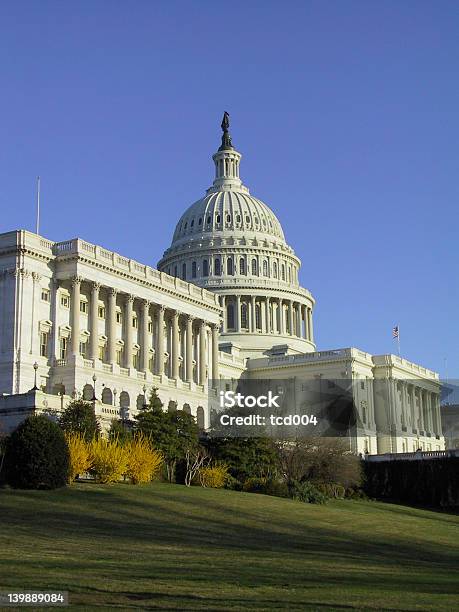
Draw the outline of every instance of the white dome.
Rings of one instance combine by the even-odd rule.
[[[190,206],[179,220],[175,230],[171,247],[174,247],[199,237],[206,237],[211,233],[222,237],[242,232],[246,237],[257,237],[262,240],[274,238],[281,242],[285,243],[284,234],[280,223],[269,207],[260,200],[250,195],[247,191],[226,190],[212,192]]]

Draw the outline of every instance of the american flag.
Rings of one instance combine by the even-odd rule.
[[[393,328],[393,337],[394,339],[399,338],[399,328],[400,327],[396,326],[394,327]]]

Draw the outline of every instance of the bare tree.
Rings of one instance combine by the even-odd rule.
[[[189,487],[199,470],[209,459],[208,455],[206,451],[203,447],[199,446],[197,447],[188,449],[185,454],[186,468],[185,481],[185,485]]]

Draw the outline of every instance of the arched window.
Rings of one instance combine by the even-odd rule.
[[[142,410],[146,402],[145,396],[143,394],[139,394],[137,397],[136,402],[136,406],[137,410]]]
[[[220,214],[217,214],[216,217],[216,223],[219,224],[220,224],[221,219]]]
[[[278,277],[278,269],[277,262],[274,262],[273,265],[273,277],[277,279]]]
[[[220,259],[218,258],[216,258],[214,264],[214,274],[217,276],[221,275],[221,266]]]
[[[241,258],[239,264],[239,266],[240,270],[239,270],[241,275],[245,275],[246,274],[245,259],[243,258]]]
[[[83,389],[83,399],[86,401],[91,401],[94,395],[94,389],[92,385],[88,384],[86,384]]]
[[[260,329],[261,331],[261,306],[260,304],[256,304],[255,311],[256,325],[256,329]]]
[[[285,280],[285,264],[282,264],[281,271],[281,278],[284,282]]]
[[[211,215],[208,215],[207,220],[207,224],[210,224],[211,223],[212,219]]]
[[[186,402],[183,406],[183,409],[182,409],[184,413],[191,415],[191,408],[189,404],[187,403]]]
[[[198,405],[196,416],[197,424],[199,429],[204,429],[205,425],[205,415],[203,407],[199,406]]]
[[[113,395],[111,389],[107,387],[105,387],[102,392],[102,402],[103,404],[112,405],[113,403]]]
[[[209,275],[209,266],[208,261],[209,260],[205,259],[203,261],[203,276],[206,277]]]
[[[126,391],[122,391],[120,394],[120,400],[119,398],[121,408],[129,408],[130,404],[130,399],[129,395]]]
[[[227,328],[230,329],[234,329],[235,327],[234,309],[234,305],[230,302],[227,306]]]
[[[258,269],[257,262],[256,258],[253,258],[251,264],[251,274],[253,275],[257,275],[258,273]]]
[[[227,214],[226,219],[227,223],[230,223],[231,221],[231,215],[229,214]]]
[[[190,225],[192,228],[194,225],[194,219],[192,219]]]
[[[245,329],[249,328],[248,327],[248,309],[247,305],[244,301],[241,305],[241,327]]]
[[[267,260],[264,260],[263,263],[263,276],[267,277],[268,275],[268,264]]]
[[[185,280],[186,280],[186,263],[183,263],[182,266],[182,279]]]
[[[288,278],[290,284],[291,282],[291,267],[289,267],[288,270]]]
[[[196,261],[193,261],[192,264],[192,278],[196,278],[197,274],[197,266]]]
[[[233,265],[233,261],[232,257],[229,257],[227,260],[227,273],[228,275],[232,275],[234,274]]]
[[[170,400],[168,404],[168,412],[171,413],[176,412],[177,410],[177,402],[172,400]]]

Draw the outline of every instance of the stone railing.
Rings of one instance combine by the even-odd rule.
[[[52,248],[53,254],[58,257],[63,256],[76,255],[80,253],[86,257],[107,265],[116,270],[120,270],[124,272],[129,271],[131,275],[153,282],[157,282],[160,286],[168,287],[184,295],[195,296],[206,303],[212,305],[219,305],[218,296],[204,289],[175,277],[173,277],[134,260],[127,258],[98,246],[79,239],[75,239],[64,242],[53,243]]]

